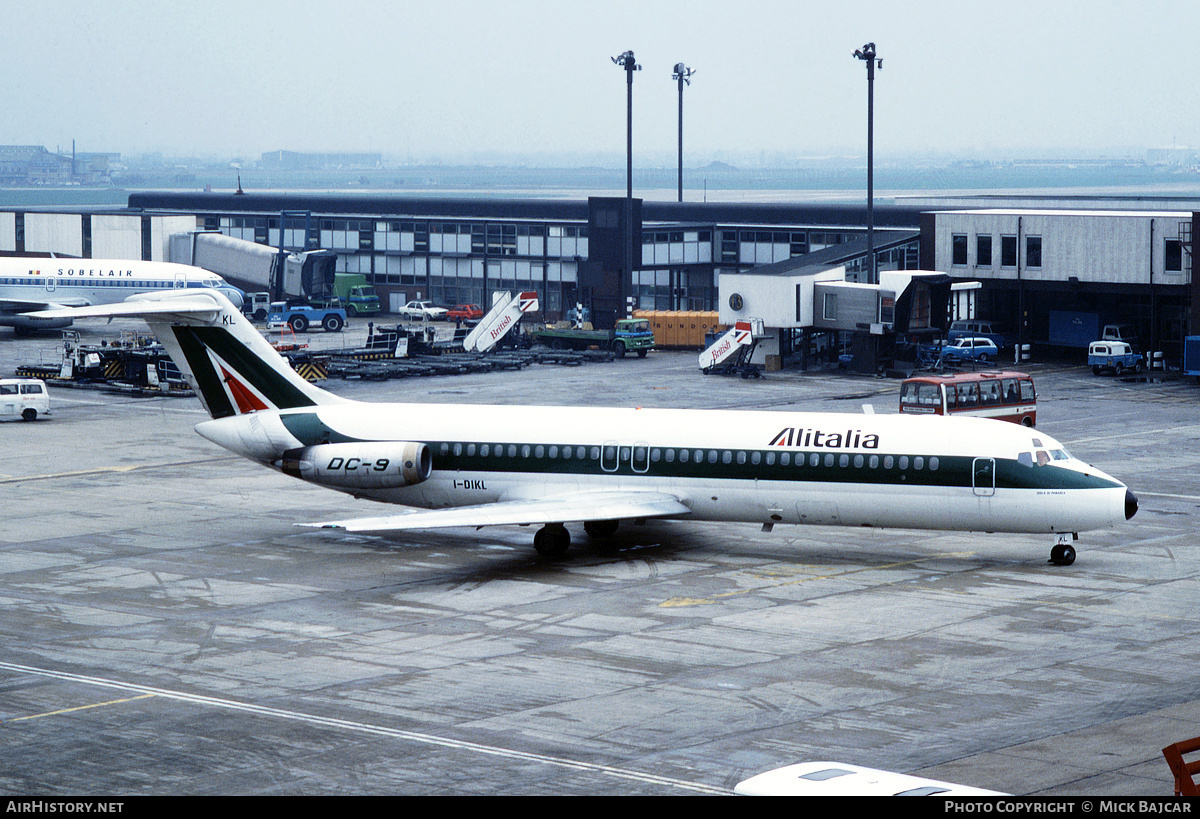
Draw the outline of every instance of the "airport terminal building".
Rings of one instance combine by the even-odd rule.
[[[537,290],[544,318],[552,321],[584,303],[600,327],[631,310],[723,310],[720,277],[765,268],[775,277],[785,268],[842,267],[846,282],[869,284],[866,239],[867,209],[862,205],[663,202],[595,196],[584,200],[472,198],[343,194],[136,192],[126,208],[37,208],[0,210],[0,254],[168,260],[171,235],[209,230],[291,251],[320,248],[335,252],[337,271],[363,274],[377,288],[385,307],[394,309],[417,297],[443,304],[489,303],[493,291]],[[973,314],[1005,323],[1024,343],[1052,345],[1061,338],[1058,323],[1076,314],[1136,325],[1144,345],[1176,356],[1184,335],[1200,331],[1191,272],[1191,238],[1200,200],[1023,198],[899,199],[874,208],[874,246],[878,271],[935,270],[981,286],[969,307]],[[865,325],[888,329],[883,314]]]

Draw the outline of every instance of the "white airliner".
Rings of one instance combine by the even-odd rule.
[[[241,306],[242,293],[216,274],[196,267],[176,263],[130,260],[75,259],[56,257],[0,257],[0,326],[10,326],[19,331],[60,328],[71,325],[70,317],[44,319],[21,315],[33,311],[121,302],[136,293],[189,288],[211,288],[221,290],[237,307]]]
[[[759,523],[767,530],[778,523],[1054,534],[1053,563],[1073,563],[1076,533],[1114,525],[1135,515],[1138,500],[1121,482],[1070,456],[1054,438],[1022,426],[988,419],[895,415],[621,408],[395,404],[364,403],[335,396],[300,378],[252,326],[215,290],[137,295],[124,303],[43,315],[144,317],[213,416],[195,427],[201,435],[233,452],[297,478],[363,498],[415,507],[399,514],[308,524],[357,532],[509,524],[541,524],[533,545],[544,554],[561,554],[571,542],[565,523],[582,521],[589,536],[610,536],[620,520],[662,518]]]

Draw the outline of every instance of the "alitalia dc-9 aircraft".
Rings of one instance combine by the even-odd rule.
[[[362,498],[411,507],[396,514],[304,524],[356,532],[515,524],[541,524],[533,543],[541,554],[561,555],[571,543],[566,523],[582,522],[589,537],[611,536],[620,520],[665,518],[756,523],[769,530],[778,523],[1046,534],[1057,536],[1050,561],[1062,565],[1073,563],[1078,532],[1112,526],[1135,515],[1138,500],[1123,483],[1073,457],[1049,435],[1015,424],[975,418],[764,411],[366,403],[338,397],[302,379],[221,294],[206,290],[133,296],[124,303],[40,314],[44,316],[137,316],[146,320],[213,417],[195,427],[203,437],[237,454],[300,479]]]
[[[121,302],[136,293],[195,288],[211,288],[219,290],[240,308],[242,294],[217,274],[194,266],[157,261],[82,259],[51,257],[0,257],[0,326],[11,326],[19,332],[37,329],[51,329],[70,326],[71,317],[40,318],[23,314],[33,311]]]

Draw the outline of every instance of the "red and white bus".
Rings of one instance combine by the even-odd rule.
[[[900,388],[900,413],[978,416],[1010,421],[1033,427],[1036,421],[1036,391],[1033,380],[1028,374],[1012,371],[983,371],[943,376],[918,376],[905,380]]]

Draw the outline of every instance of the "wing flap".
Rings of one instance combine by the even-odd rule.
[[[413,529],[568,522],[569,521],[665,517],[676,517],[690,514],[691,510],[677,498],[666,493],[621,491],[609,492],[578,493],[555,497],[502,501],[487,504],[431,510],[419,510],[391,515],[299,524],[305,527],[342,529],[351,532],[394,531]]]

